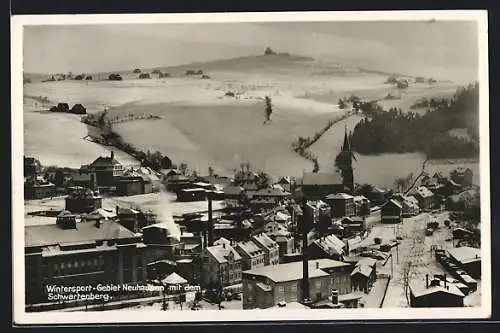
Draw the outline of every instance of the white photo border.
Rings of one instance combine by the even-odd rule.
[[[73,324],[93,324],[218,322],[305,321],[337,320],[342,321],[389,320],[456,320],[486,318],[491,317],[491,238],[489,132],[488,37],[487,10],[451,10],[429,11],[418,11],[311,12],[224,13],[168,14],[42,15],[19,15],[11,17],[11,23],[12,151],[12,192],[13,288],[13,320],[16,325]],[[299,310],[291,309],[284,311],[260,310],[230,310],[220,311],[214,310],[192,311],[146,311],[62,312],[26,313],[24,301],[25,286],[24,271],[24,224],[22,159],[24,147],[23,126],[23,26],[49,25],[183,23],[285,22],[369,21],[424,21],[427,20],[458,21],[477,21],[478,27],[480,110],[480,156],[481,226],[482,285],[481,308],[415,308],[373,309]]]

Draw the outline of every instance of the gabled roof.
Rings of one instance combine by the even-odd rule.
[[[328,194],[330,195],[326,196],[326,199],[331,200],[344,200],[353,199],[354,197],[348,194],[344,193],[335,193],[333,194]]]
[[[253,195],[256,196],[269,196],[280,197],[291,196],[291,193],[274,188],[267,188],[256,191]]]
[[[241,260],[241,257],[235,249],[231,246],[227,244],[225,245],[221,244],[223,245],[217,245],[205,248],[219,263],[225,263],[228,261],[227,259],[230,253],[234,256],[234,260]]]
[[[169,275],[164,279],[162,281],[163,284],[170,285],[176,285],[188,283],[188,281],[176,273],[174,272]]]
[[[246,240],[248,241],[239,242],[237,243],[236,248],[239,253],[243,252],[244,253],[248,256],[250,257],[254,257],[260,255],[264,253],[252,240]]]
[[[344,249],[346,245],[345,243],[334,235],[330,235],[315,240],[313,243],[314,244],[321,249],[327,254],[330,256],[339,256],[344,255]]]
[[[354,196],[354,200],[357,201],[368,201],[370,200],[365,197],[366,196],[361,195],[359,196]]]
[[[401,209],[402,209],[402,207],[401,203],[400,203],[397,201],[393,199],[391,199],[385,203],[382,207],[383,207],[389,204],[392,204],[396,206]]]
[[[368,266],[372,267],[376,265],[377,261],[376,259],[367,257],[362,257],[356,264],[356,266]]]
[[[417,188],[416,191],[415,195],[419,195],[420,197],[425,198],[432,197],[434,195],[427,187],[421,186]]]
[[[282,212],[277,212],[274,217],[276,219],[274,220],[281,221],[286,221],[290,220],[291,216]]]
[[[357,274],[360,274],[366,277],[368,277],[372,274],[373,270],[374,269],[370,266],[366,265],[356,265],[352,272],[351,271],[351,276],[353,276]]]
[[[330,174],[324,173],[305,173],[303,176],[302,181],[302,185],[341,185],[343,182],[341,175],[337,173]]]
[[[100,156],[90,164],[90,166],[103,165],[119,165],[122,164],[115,159],[110,157],[106,157]]]
[[[448,289],[443,286],[435,286],[426,288],[424,282],[420,284],[413,283],[415,284],[410,284],[410,290],[412,294],[416,297],[420,297],[425,295],[436,294],[449,294],[461,297],[466,297],[457,287],[452,284],[447,284]]]
[[[269,250],[271,250],[279,246],[278,245],[275,241],[274,241],[267,235],[264,233],[259,233],[261,234],[254,235],[252,238],[253,241],[259,245],[268,249]]]
[[[291,178],[287,176],[283,177],[281,177],[277,183],[280,184],[291,184]]]
[[[231,241],[223,237],[220,238],[215,241],[214,240],[214,245],[221,245],[225,244],[227,245],[231,245]]]

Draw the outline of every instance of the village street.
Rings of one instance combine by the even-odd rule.
[[[365,246],[373,245],[375,237],[380,237],[385,242],[401,237],[401,243],[398,247],[394,247],[391,252],[391,256],[385,265],[378,269],[378,275],[392,275],[386,293],[382,308],[409,307],[404,286],[409,283],[424,284],[428,273],[431,278],[435,274],[443,274],[447,273],[435,259],[431,247],[435,244],[446,250],[453,247],[451,228],[444,227],[444,222],[449,216],[449,212],[437,213],[439,214],[422,213],[417,216],[403,219],[402,223],[398,225],[385,225],[381,223],[374,225],[368,237],[359,244]],[[438,222],[440,227],[430,236],[425,236],[426,225],[431,219],[433,215]],[[465,298],[465,304],[471,304],[479,302],[480,288]],[[407,281],[405,284],[405,273],[409,269]]]

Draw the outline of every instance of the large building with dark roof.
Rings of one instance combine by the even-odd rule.
[[[337,173],[328,174],[324,173],[305,173],[302,179],[299,184],[305,197],[309,200],[319,200],[325,198],[328,194],[343,192],[348,190],[343,183],[341,175]]]
[[[76,286],[83,285],[135,283],[142,281],[146,278],[146,264],[144,254],[145,245],[141,242],[141,237],[115,222],[111,221],[77,222],[75,216],[70,214],[60,215],[55,224],[43,225],[25,226],[25,256],[26,304],[49,303],[47,296],[47,286],[53,285]]]

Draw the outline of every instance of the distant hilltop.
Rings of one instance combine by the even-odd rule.
[[[314,75],[334,75],[350,73],[361,73],[376,74],[384,76],[392,76],[414,80],[420,77],[415,76],[357,67],[350,67],[334,62],[321,61],[309,56],[296,55],[284,52],[277,52],[268,47],[261,55],[254,55],[186,64],[172,66],[142,67],[133,66],[128,69],[114,71],[79,74],[75,75],[71,73],[63,74],[59,73],[47,74],[24,73],[24,83],[44,81],[74,80],[78,79],[98,81],[107,80],[114,80],[118,77],[125,79],[143,79],[192,76],[199,74],[201,78],[209,79],[212,72],[238,72],[252,74],[280,74],[284,73]],[[443,82],[451,83],[451,81],[439,81]]]

